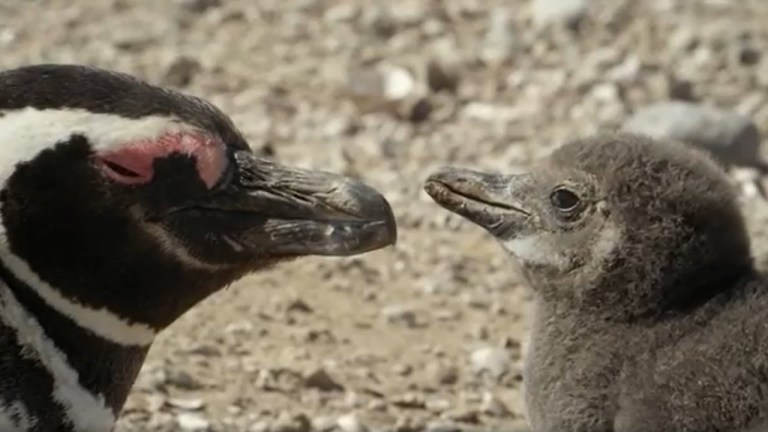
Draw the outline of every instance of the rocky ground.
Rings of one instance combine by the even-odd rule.
[[[757,132],[768,129],[768,60],[761,56],[768,47],[768,3],[763,0],[358,0],[350,1],[314,0],[1,0],[0,5],[0,67],[42,62],[79,62],[120,70],[210,99],[233,117],[255,148],[284,162],[326,169],[360,177],[386,194],[399,217],[400,239],[396,247],[349,259],[303,259],[251,277],[212,297],[173,325],[154,345],[117,431],[249,431],[253,432],[526,430],[520,394],[520,358],[524,354],[528,295],[499,247],[481,230],[439,209],[421,190],[422,179],[436,166],[449,163],[493,170],[522,165],[547,153],[567,138],[620,127],[639,110],[663,101],[683,101],[689,109],[712,105],[739,115],[714,112],[696,123],[691,114],[665,115],[647,125],[648,131],[681,129],[688,140],[716,146],[720,157],[744,166],[761,159]],[[767,205],[755,195],[754,169],[736,167],[733,178],[746,179],[743,202],[753,230],[758,263],[768,263]]]

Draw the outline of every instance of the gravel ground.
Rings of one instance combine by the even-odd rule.
[[[437,165],[452,164],[492,170],[513,169],[547,153],[568,138],[618,128],[643,106],[673,100],[736,112],[762,132],[768,127],[768,61],[761,55],[768,47],[768,3],[764,0],[504,0],[279,0],[24,0],[0,0],[0,67],[43,62],[77,62],[120,70],[207,98],[231,115],[255,148],[282,161],[340,172],[363,179],[385,193],[397,213],[401,235],[398,246],[350,259],[305,258],[250,277],[207,300],[173,325],[155,344],[123,414],[117,431],[205,431],[312,432],[526,430],[520,391],[529,296],[500,249],[483,231],[439,209],[421,190],[422,181]],[[742,182],[758,263],[768,265],[767,203],[755,195],[755,169],[733,166],[734,180]],[[725,147],[725,154],[760,141],[759,136],[735,133],[743,124],[726,118],[714,133]],[[761,149],[751,156],[759,166]]]

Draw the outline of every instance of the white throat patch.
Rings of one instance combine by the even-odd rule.
[[[0,284],[0,321],[15,331],[16,336],[26,355],[37,361],[50,373],[53,380],[53,399],[61,404],[67,417],[77,431],[90,432],[101,432],[111,430],[115,422],[115,416],[111,409],[107,407],[103,395],[95,396],[81,386],[77,372],[69,365],[65,355],[54,345],[34,318],[23,308],[5,285]],[[22,406],[17,403],[5,401],[6,405],[0,405],[0,426],[5,426],[4,421],[21,430],[23,425],[13,421],[12,415],[15,410],[24,414],[26,410],[18,411]],[[27,414],[22,423],[34,422]]]
[[[4,184],[12,173],[18,163],[31,160],[43,150],[50,148],[56,143],[67,139],[74,134],[82,134],[91,140],[95,150],[109,150],[127,142],[153,138],[168,132],[194,131],[194,127],[169,117],[146,117],[131,119],[109,114],[99,114],[77,109],[65,110],[25,108],[21,110],[6,112],[0,117],[0,142],[4,143],[0,151],[0,184]],[[35,291],[46,303],[81,326],[112,342],[123,345],[150,345],[158,332],[154,329],[142,323],[131,323],[104,308],[96,309],[64,297],[59,291],[43,280],[33,271],[28,263],[11,251],[5,227],[0,226],[0,259],[13,274]],[[165,247],[166,251],[180,261],[196,268],[210,268],[209,264],[201,262],[182,249]],[[156,238],[156,233],[149,232]]]
[[[563,268],[567,265],[567,261],[564,257],[560,255],[560,251],[552,237],[545,234],[535,234],[501,241],[502,246],[519,260],[526,263],[536,265],[541,265],[558,268]]]
[[[562,254],[564,246],[558,240],[556,236],[545,233],[543,234],[535,234],[501,241],[502,247],[520,260],[529,264],[547,266],[565,270],[569,263],[567,258]],[[600,231],[599,235],[590,246],[591,262],[596,263],[602,262],[615,248],[619,240],[619,230],[612,224],[606,223]]]

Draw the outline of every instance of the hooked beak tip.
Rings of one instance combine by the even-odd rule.
[[[338,197],[330,203],[338,208],[340,203],[342,207],[340,210],[348,212],[358,218],[371,221],[381,226],[384,230],[381,237],[381,247],[396,244],[398,232],[395,216],[390,204],[387,200],[379,191],[368,185],[359,181],[349,179],[345,179],[342,184],[337,190]]]

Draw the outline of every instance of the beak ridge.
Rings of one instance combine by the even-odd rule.
[[[235,154],[238,170],[238,186],[250,199],[242,199],[246,204],[244,211],[251,209],[262,213],[272,221],[264,226],[275,230],[271,238],[283,238],[280,233],[290,233],[282,249],[296,249],[291,252],[321,255],[351,255],[366,252],[395,244],[397,239],[396,221],[390,205],[384,196],[371,186],[338,174],[284,166],[267,159],[259,158],[248,152],[239,152]]]

